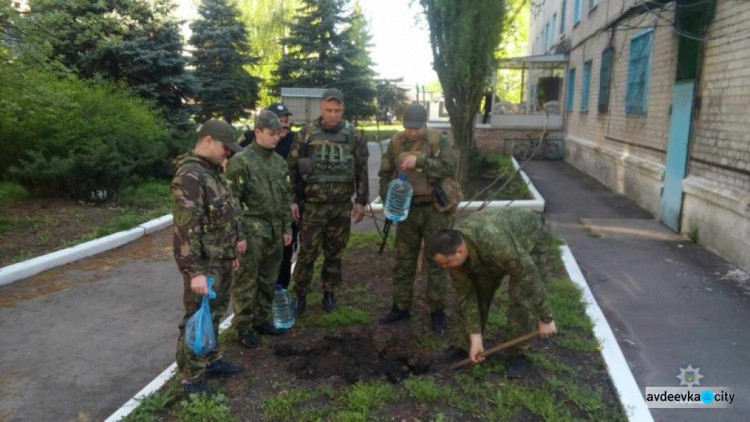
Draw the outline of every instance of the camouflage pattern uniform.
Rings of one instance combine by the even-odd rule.
[[[276,284],[283,255],[283,234],[292,235],[291,220],[289,182],[287,167],[285,160],[271,149],[265,149],[256,142],[252,142],[243,152],[234,155],[227,163],[227,175],[234,195],[241,205],[242,213],[240,228],[241,237],[247,240],[247,252],[240,257],[240,270],[235,280],[232,296],[235,315],[233,323],[240,332],[265,323],[272,323],[271,309]]]
[[[398,166],[404,153],[412,153],[417,155],[416,170],[406,170],[407,177],[414,189],[411,208],[408,217],[405,221],[398,223],[396,235],[396,262],[393,274],[393,303],[401,310],[410,310],[413,298],[413,284],[423,240],[438,230],[451,228],[454,212],[440,212],[435,208],[432,183],[437,180],[453,176],[456,168],[456,158],[450,136],[432,129],[423,129],[421,139],[415,142],[407,139],[401,131],[394,136],[382,158],[379,174],[380,180],[380,196],[385,201],[388,184],[398,176]],[[426,297],[431,312],[444,309],[447,271],[431,260],[425,260],[426,283]],[[438,137],[437,145],[430,145],[429,137]]]
[[[366,205],[369,195],[367,162],[369,157],[367,145],[348,121],[342,121],[336,129],[330,130],[322,128],[318,119],[297,133],[288,158],[291,184],[294,188],[302,183],[304,196],[300,199],[297,189],[292,189],[292,201],[297,204],[304,199],[304,210],[301,217],[300,234],[300,248],[295,269],[295,293],[302,298],[312,291],[312,281],[314,265],[322,246],[325,257],[321,272],[321,282],[325,293],[335,293],[342,282],[341,269],[341,260],[349,238],[351,225],[352,195],[358,204]],[[313,163],[313,175],[300,174],[299,158],[311,158]]]
[[[221,172],[221,167],[189,151],[175,160],[176,172],[171,185],[171,194],[174,200],[174,227],[173,242],[174,256],[184,281],[183,298],[185,313],[179,327],[180,331],[177,343],[176,358],[178,369],[184,380],[191,383],[203,377],[207,365],[220,358],[218,347],[203,358],[195,355],[185,344],[185,326],[188,319],[200,308],[202,296],[192,292],[190,285],[192,277],[206,275],[214,279],[213,289],[217,295],[210,303],[215,334],[217,333],[220,320],[226,312],[232,284],[232,261],[236,258],[235,247],[238,240],[238,224],[239,208],[232,195]]]
[[[547,301],[546,285],[548,280],[549,264],[554,249],[552,235],[544,217],[538,212],[515,208],[503,208],[479,211],[471,215],[457,228],[461,233],[468,250],[468,257],[462,266],[449,270],[457,296],[460,317],[468,333],[482,333],[485,329],[492,300],[505,275],[510,275],[507,335],[511,339],[535,330],[540,317],[552,316]]]

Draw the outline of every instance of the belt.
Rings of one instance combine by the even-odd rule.
[[[410,206],[412,208],[417,208],[429,206],[433,204],[433,202],[431,201],[426,201],[424,202],[412,202]]]

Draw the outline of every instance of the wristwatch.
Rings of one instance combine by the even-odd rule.
[[[551,314],[546,314],[548,315],[541,316],[540,319],[544,324],[550,324],[553,320],[553,318]]]

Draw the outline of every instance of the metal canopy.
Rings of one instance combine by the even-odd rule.
[[[565,54],[554,54],[552,55],[541,55],[521,57],[500,59],[497,64],[497,69],[508,69],[523,70],[532,68],[537,70],[550,69],[565,69],[567,64],[568,59]]]

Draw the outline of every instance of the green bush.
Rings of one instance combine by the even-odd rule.
[[[0,123],[3,130],[0,134],[0,141],[4,147],[4,153],[0,158],[0,175],[8,174],[34,195],[76,196],[88,188],[109,188],[117,190],[142,177],[165,177],[171,174],[170,161],[176,150],[185,146],[180,135],[170,135],[156,110],[148,103],[138,98],[122,86],[103,82],[82,81],[72,76],[60,78],[48,72],[13,64],[0,68],[0,80],[19,79],[17,84],[8,85],[0,84]]]

